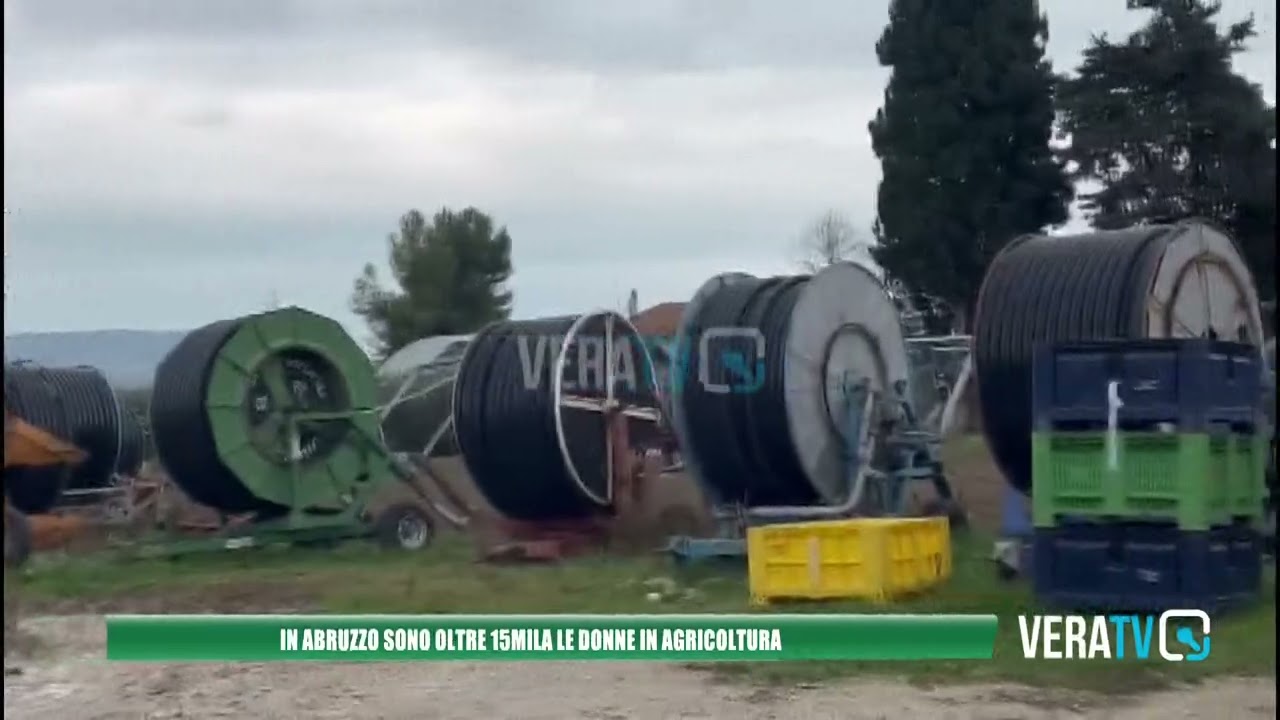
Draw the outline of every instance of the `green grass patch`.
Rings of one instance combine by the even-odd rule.
[[[684,613],[763,612],[748,606],[744,568],[676,568],[665,556],[592,556],[554,565],[498,566],[475,563],[470,546],[455,538],[442,538],[432,549],[416,554],[383,552],[358,542],[328,550],[257,550],[190,556],[175,560],[122,561],[90,556],[40,559],[20,576],[11,578],[29,611],[253,612],[293,608],[336,613]],[[1207,662],[1174,664],[1161,661],[1029,661],[1022,658],[1016,615],[1039,612],[1025,583],[999,582],[988,559],[989,541],[975,536],[957,540],[953,579],[937,591],[887,606],[855,602],[813,603],[779,606],[775,612],[907,612],[996,613],[1001,620],[993,661],[935,662],[788,662],[713,665],[714,672],[727,679],[782,683],[817,682],[858,675],[894,675],[920,684],[1012,682],[1048,688],[1127,692],[1224,675],[1276,676],[1275,579],[1270,571],[1259,604],[1223,618],[1213,628],[1213,653]],[[646,596],[659,591],[664,599],[655,603]]]

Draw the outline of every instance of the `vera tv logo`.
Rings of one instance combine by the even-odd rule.
[[[1100,616],[1055,615],[1019,616],[1019,627],[1024,655],[1027,659],[1124,659],[1129,656],[1139,660],[1149,659],[1154,643],[1160,657],[1169,662],[1197,662],[1205,660],[1211,652],[1210,618],[1203,610],[1168,610],[1159,616],[1119,615]]]

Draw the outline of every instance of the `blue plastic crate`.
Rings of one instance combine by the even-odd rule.
[[[1108,386],[1115,381],[1122,405],[1116,414],[1119,427],[1128,430],[1150,429],[1153,425],[1169,423],[1180,433],[1206,432],[1212,425],[1226,425],[1240,432],[1253,432],[1265,418],[1263,366],[1257,348],[1247,344],[1199,339],[1152,339],[1146,340],[1096,341],[1037,346],[1033,369],[1033,415],[1036,431],[1094,431],[1106,428],[1109,420]]]
[[[1194,608],[1212,612],[1222,612],[1255,600],[1261,592],[1262,563],[1261,544],[1257,530],[1241,524],[1200,531],[1179,531],[1176,526],[1135,523],[1094,524],[1076,523],[1036,529],[1033,542],[1032,571],[1035,595],[1042,603],[1058,609],[1101,612],[1157,612],[1178,608]]]

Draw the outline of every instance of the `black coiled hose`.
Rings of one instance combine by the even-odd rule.
[[[113,477],[136,474],[141,464],[145,442],[138,419],[126,408],[102,373],[92,367],[48,368],[21,363],[5,367],[5,402],[8,410],[30,424],[78,447],[86,453],[87,459],[69,472],[60,467],[30,467],[12,468],[6,471],[6,489],[11,501],[25,512],[42,512],[52,507],[63,490],[100,488],[109,485]]]
[[[172,479],[193,501],[229,513],[259,512],[266,514],[279,511],[256,498],[224,464],[213,440],[213,428],[205,405],[209,379],[222,346],[241,326],[244,319],[238,318],[211,323],[191,332],[169,352],[157,368],[153,388],[150,413],[152,430],[158,457]]]
[[[598,399],[605,393],[603,348],[609,316],[614,319],[613,344],[620,379],[615,384],[615,397],[630,404],[653,404],[652,369],[639,337],[620,315],[599,314],[494,323],[477,334],[470,342],[455,379],[453,414],[455,438],[474,482],[493,507],[508,518],[526,521],[580,520],[612,509],[606,426],[600,412],[566,406],[557,408],[560,399],[556,393],[556,359],[564,357],[561,394]]]
[[[973,353],[985,436],[994,458],[1010,484],[1022,492],[1031,491],[1032,363],[1034,348],[1041,343],[1102,339],[1142,338],[1147,336],[1145,298],[1172,233],[1169,226],[1151,226],[1062,237],[1028,236],[1016,240],[999,253],[988,269],[979,294],[974,323]]]
[[[787,418],[787,399],[784,385],[787,339],[793,309],[809,277],[801,276],[743,280],[728,284],[707,298],[688,325],[689,348],[681,348],[688,360],[680,394],[673,400],[683,405],[688,437],[698,456],[703,478],[721,502],[736,502],[748,505],[813,505],[819,500],[798,459]],[[756,330],[765,339],[763,367],[757,366],[757,346],[749,337],[728,337],[700,342],[706,331],[729,328]],[[712,392],[701,380],[697,370],[705,366],[706,379],[712,387],[737,386],[732,392]],[[748,382],[762,369],[764,378]]]
[[[493,507],[508,517],[523,520],[567,519],[585,516],[594,508],[589,498],[579,491],[565,466],[559,446],[555,416],[551,338],[564,338],[577,317],[562,317],[548,319],[498,323],[483,330],[472,341],[457,374],[453,412],[456,438],[474,481]],[[527,384],[521,357],[522,342],[531,376]]]
[[[17,417],[67,442],[71,442],[71,432],[61,405],[52,390],[43,379],[29,370],[6,365],[4,374],[5,400],[6,409]],[[45,512],[54,505],[69,479],[69,469],[62,466],[6,467],[4,472],[5,492],[10,502],[21,512],[30,514]]]

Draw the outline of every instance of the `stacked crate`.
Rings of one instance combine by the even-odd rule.
[[[1032,457],[1033,571],[1036,596],[1052,606],[1071,609],[1160,611],[1172,608],[1224,609],[1257,596],[1261,582],[1261,525],[1266,491],[1265,470],[1269,433],[1264,413],[1263,368],[1256,347],[1202,339],[1073,343],[1037,349],[1034,368]]]

